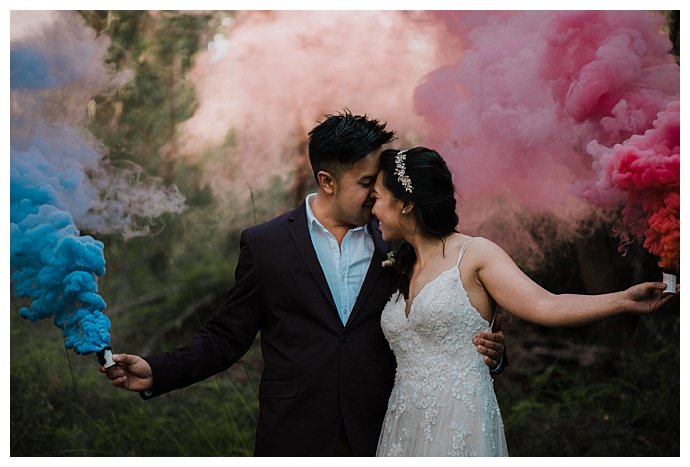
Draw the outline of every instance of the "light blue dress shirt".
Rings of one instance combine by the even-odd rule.
[[[367,225],[349,230],[343,239],[340,246],[333,234],[329,232],[313,214],[310,204],[316,193],[307,195],[306,202],[306,210],[309,232],[318,259],[325,276],[342,323],[346,324],[365,278],[374,253],[374,242]]]

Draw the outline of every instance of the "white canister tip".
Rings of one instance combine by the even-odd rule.
[[[664,293],[671,293],[675,294],[676,292],[676,274],[662,273],[663,275],[663,281],[666,286],[666,287],[663,292]]]

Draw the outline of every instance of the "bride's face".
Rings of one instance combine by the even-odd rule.
[[[383,239],[387,241],[395,241],[404,239],[404,234],[408,229],[406,228],[411,220],[409,213],[405,216],[406,209],[403,202],[395,198],[392,193],[384,186],[383,182],[384,172],[379,172],[372,194],[374,201],[372,213],[379,221],[379,226]]]

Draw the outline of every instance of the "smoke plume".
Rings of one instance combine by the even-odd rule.
[[[63,332],[65,346],[83,354],[99,350],[109,345],[110,320],[102,313],[107,304],[98,293],[97,278],[105,273],[104,243],[80,232],[82,228],[93,234],[118,234],[126,237],[147,234],[149,220],[167,211],[180,212],[185,201],[175,187],[165,187],[159,179],[146,176],[141,168],[131,163],[112,164],[107,159],[95,137],[84,128],[90,113],[94,111],[92,96],[112,91],[129,79],[127,72],[112,76],[104,69],[103,60],[110,42],[106,36],[97,36],[75,12],[15,12],[11,16],[11,51],[10,234],[10,260],[12,285],[16,296],[29,304],[20,308],[19,315],[30,320],[51,318]]]
[[[679,68],[670,54],[671,43],[662,30],[664,16],[644,11],[535,11],[525,12],[434,13],[446,24],[448,34],[461,41],[465,48],[463,58],[432,71],[415,91],[416,108],[432,129],[427,140],[448,158],[467,206],[471,207],[469,222],[488,222],[498,213],[505,216],[506,205],[515,210],[550,214],[572,228],[584,220],[625,206],[621,231],[644,238],[645,247],[664,258],[664,263],[675,262],[678,249],[679,140],[678,131]]]
[[[628,203],[618,229],[623,236],[644,237],[646,246],[655,254],[676,248],[672,240],[679,230],[667,221],[677,218],[677,186],[670,182],[662,196],[657,188],[632,193],[614,185],[606,151],[646,134],[679,97],[679,68],[670,54],[671,42],[662,31],[663,15],[644,11],[545,11],[321,12],[291,11],[269,12],[244,11],[231,18],[206,51],[198,56],[190,77],[196,88],[200,106],[193,117],[180,126],[179,136],[168,155],[205,164],[205,180],[223,202],[245,204],[252,192],[295,183],[295,179],[310,177],[305,146],[306,134],[323,115],[346,108],[384,120],[400,135],[394,146],[424,145],[439,150],[450,163],[461,199],[461,229],[481,234],[497,225],[512,234],[501,237],[502,244],[514,253],[532,257],[541,249],[519,222],[528,214],[545,215],[557,220],[560,240],[571,238],[583,221],[614,217],[622,204]],[[637,213],[643,212],[649,227],[640,225]],[[650,146],[643,154],[659,157]]]

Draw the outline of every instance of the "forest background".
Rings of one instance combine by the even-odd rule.
[[[170,350],[185,343],[222,302],[232,284],[240,230],[297,205],[313,187],[304,158],[294,160],[283,175],[259,190],[253,187],[253,180],[240,180],[243,196],[230,192],[220,201],[205,173],[209,166],[221,169],[237,146],[237,135],[230,131],[222,143],[192,160],[167,157],[181,141],[179,125],[193,117],[199,102],[188,76],[199,53],[208,49],[236,15],[232,12],[79,11],[80,19],[99,36],[107,35],[111,41],[104,62],[111,71],[130,70],[133,78],[114,92],[92,97],[87,128],[101,143],[107,158],[115,163],[133,162],[178,189],[185,197],[185,210],[161,215],[150,228],[152,233],[128,238],[116,234],[97,237],[106,244],[107,273],[99,280],[100,292],[108,304],[114,352],[146,354]],[[652,317],[622,316],[583,328],[559,330],[532,325],[503,313],[510,367],[494,380],[512,456],[674,456],[680,454],[680,303],[676,301]],[[195,385],[145,402],[133,393],[113,389],[97,369],[95,356],[79,356],[63,349],[59,332],[49,320],[29,324],[16,315],[20,302],[12,296],[10,326],[10,456],[251,456],[258,405],[257,392],[262,366],[258,337],[248,354],[227,371]],[[656,260],[637,244],[629,245],[626,256],[621,255],[612,222],[583,226],[580,238],[558,241],[559,222],[548,215],[525,212],[516,219],[544,250],[544,261],[520,264],[531,277],[550,291],[596,293],[619,289],[639,280],[658,279]],[[679,11],[663,12],[674,55],[679,63]],[[289,129],[300,134],[293,151],[304,154],[305,128],[296,126]],[[339,108],[324,108],[320,115],[309,116],[313,121]]]

